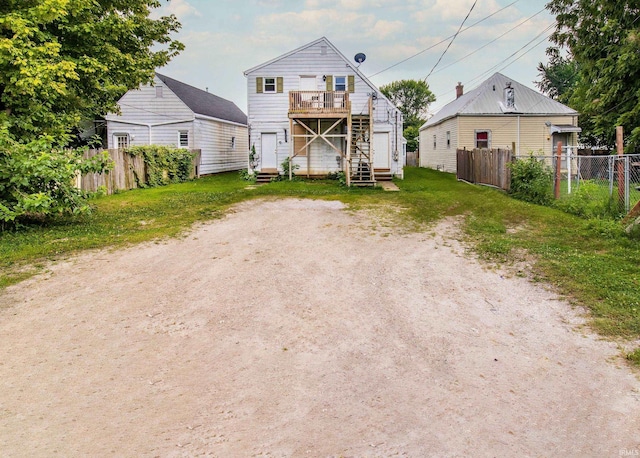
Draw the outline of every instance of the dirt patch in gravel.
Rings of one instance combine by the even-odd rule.
[[[0,336],[3,348],[0,363],[0,456],[216,456],[223,457],[554,456],[613,456],[640,451],[640,381],[621,361],[615,344],[598,339],[585,328],[578,313],[543,287],[488,269],[467,255],[449,235],[455,228],[448,221],[424,233],[402,233],[368,213],[346,211],[340,202],[287,199],[244,203],[220,220],[195,228],[184,238],[119,250],[87,253],[53,266],[50,271],[0,292]]]

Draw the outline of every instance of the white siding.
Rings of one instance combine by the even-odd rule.
[[[196,119],[195,124],[195,143],[201,151],[200,174],[207,174],[217,173],[225,171],[238,170],[247,167],[248,144],[247,131],[245,127],[230,124],[206,119]],[[235,148],[232,144],[232,137],[235,137]]]
[[[131,146],[155,144],[179,147],[180,131],[188,131],[188,149],[201,149],[200,174],[208,174],[247,168],[248,142],[248,128],[231,123],[198,117],[168,88],[156,77],[156,87],[144,86],[137,90],[128,91],[119,101],[121,111],[119,115],[113,114],[107,115],[108,147],[115,148],[114,139],[115,134],[128,134]],[[157,97],[157,89],[162,86],[162,97]],[[232,137],[235,137],[235,147],[232,146]]]
[[[300,76],[315,76],[317,88],[323,91],[327,89],[323,76],[354,76],[354,92],[349,94],[353,115],[369,114],[368,102],[370,95],[378,90],[369,86],[354,69],[356,63],[346,62],[343,57],[321,40],[313,45],[247,73],[248,109],[248,122],[250,126],[251,145],[255,145],[256,153],[260,156],[260,134],[264,132],[278,134],[278,164],[282,163],[290,154],[291,136],[288,114],[289,102],[289,91],[300,91]],[[402,176],[402,116],[395,114],[398,110],[382,97],[378,97],[374,113],[375,131],[393,131],[391,153],[398,151],[398,161],[390,160],[392,171],[398,175]],[[340,166],[336,159],[337,152],[326,145],[316,141],[312,146],[309,157],[296,157],[293,161],[301,166],[300,172],[306,172],[309,160],[309,173],[320,174],[339,170]],[[257,93],[256,77],[283,77],[283,93]],[[394,130],[392,123],[396,122],[398,117],[399,128]],[[340,146],[340,140],[336,139],[335,144]],[[285,142],[285,130],[287,130],[287,142]]]

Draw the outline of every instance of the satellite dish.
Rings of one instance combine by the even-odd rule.
[[[366,55],[363,53],[359,53],[355,55],[354,59],[359,65],[363,63],[366,59]]]

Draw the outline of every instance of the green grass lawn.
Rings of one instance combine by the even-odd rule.
[[[585,220],[554,209],[517,201],[496,190],[457,182],[455,176],[426,169],[406,168],[406,180],[396,181],[402,192],[384,192],[379,189],[349,189],[339,186],[336,181],[311,181],[277,182],[251,189],[234,173],[223,174],[186,183],[131,191],[92,200],[93,214],[84,217],[64,219],[50,225],[0,234],[0,288],[17,282],[41,270],[46,261],[62,258],[87,249],[117,247],[140,242],[178,236],[196,222],[217,219],[234,203],[259,197],[289,197],[338,199],[356,208],[393,205],[404,210],[397,223],[417,230],[448,216],[460,216],[465,239],[486,261],[512,265],[526,257],[533,266],[532,277],[553,285],[572,302],[587,306],[592,312],[594,328],[603,335],[640,339],[640,242],[626,236],[619,224],[609,221]],[[640,359],[640,353],[636,352],[629,359]]]

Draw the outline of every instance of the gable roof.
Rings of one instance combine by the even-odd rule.
[[[205,91],[181,82],[172,78],[156,73],[156,76],[190,109],[196,114],[247,125],[247,116],[232,102]]]
[[[576,116],[578,112],[540,93],[517,82],[500,73],[496,73],[483,82],[479,86],[446,105],[440,110],[421,127],[425,128],[434,125],[456,116],[472,116],[513,114],[526,115],[559,115]],[[504,108],[504,90],[509,82],[515,93],[515,109],[510,110]]]
[[[357,66],[355,65],[348,59],[325,37],[322,37],[268,61],[249,69],[244,72],[245,76],[258,70],[295,54],[308,48],[322,43],[333,50],[355,73],[363,81],[374,91],[377,93],[377,97],[385,99],[393,106],[396,107],[392,102],[388,100],[372,82],[368,80],[366,76],[360,72]]]

